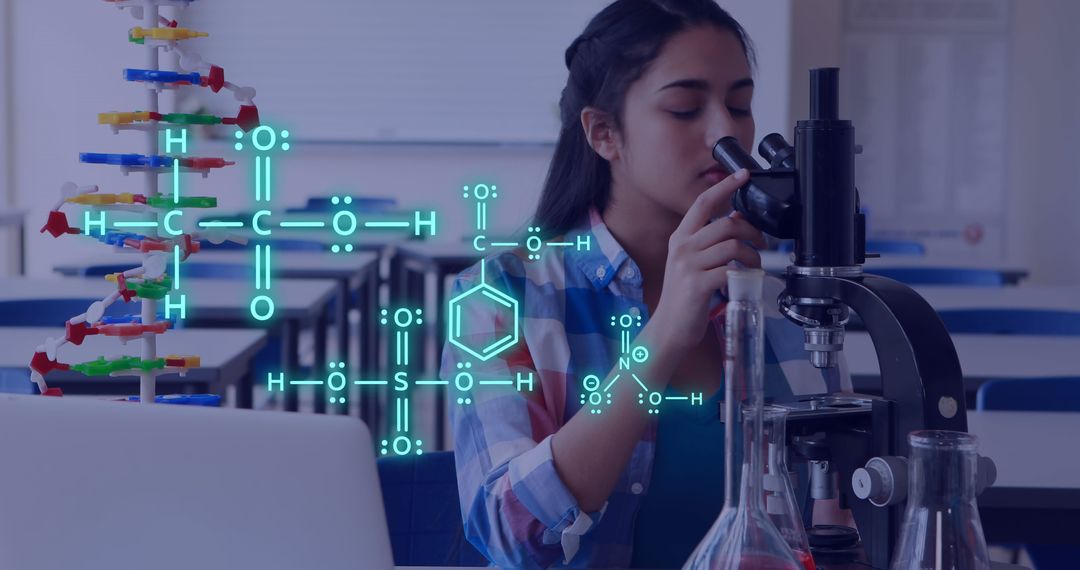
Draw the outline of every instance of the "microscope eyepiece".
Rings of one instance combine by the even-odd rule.
[[[751,171],[760,170],[760,165],[747,153],[743,149],[736,138],[731,136],[726,136],[717,141],[712,150],[713,158],[730,172],[734,173],[738,170],[744,168]]]
[[[838,68],[833,67],[829,68],[817,68],[811,70],[810,81],[810,120],[837,120],[839,116],[838,111],[839,86],[838,81]]]
[[[758,152],[765,160],[769,162],[771,168],[780,168],[795,169],[795,160],[794,156],[795,150],[779,133],[773,133],[768,135],[759,143]]]
[[[791,172],[773,172],[761,169],[759,163],[740,146],[738,140],[731,136],[722,138],[714,145],[712,152],[714,159],[728,171],[732,173],[744,167],[751,172],[751,179],[736,192],[732,199],[732,206],[746,217],[756,227],[766,233],[781,239],[791,239],[797,235],[800,212],[795,194],[795,186]]]

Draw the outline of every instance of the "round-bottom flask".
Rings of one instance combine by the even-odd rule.
[[[969,433],[940,430],[913,431],[908,438],[911,450],[909,464],[908,499],[900,536],[891,566],[891,570],[915,570],[929,568],[948,570],[963,570],[990,569],[990,561],[975,498],[977,469],[977,439]]]

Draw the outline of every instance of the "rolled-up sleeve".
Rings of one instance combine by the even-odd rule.
[[[538,568],[571,563],[584,547],[603,510],[585,514],[556,471],[551,448],[551,436],[558,428],[555,411],[546,408],[543,383],[533,363],[524,337],[519,342],[485,361],[449,341],[443,351],[440,377],[459,388],[470,380],[459,375],[469,374],[474,387],[463,395],[470,401],[460,404],[450,397],[450,416],[452,420],[458,484],[466,538],[496,566]],[[513,316],[495,301],[484,301],[480,290],[477,302],[457,302],[453,321],[463,329],[451,331],[459,344],[491,342],[512,333]],[[487,279],[493,287],[521,301],[523,293],[496,263],[488,262]],[[455,282],[451,299],[457,299],[481,283],[478,273],[471,270],[462,274]],[[510,380],[510,385],[495,382]]]

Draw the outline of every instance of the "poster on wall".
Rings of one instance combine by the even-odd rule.
[[[1005,255],[1007,241],[1009,81],[1011,0],[846,0],[844,7],[842,64],[849,72],[842,75],[843,105],[856,126],[856,142],[863,150],[856,163],[856,180],[867,217],[869,238],[921,242],[932,255],[999,258]]]

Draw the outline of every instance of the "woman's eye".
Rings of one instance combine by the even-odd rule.
[[[743,109],[729,106],[728,109],[732,116],[742,118],[751,116],[751,110],[747,109]]]
[[[678,119],[687,120],[692,119],[700,113],[700,109],[695,109],[687,111],[669,111],[671,115]]]

